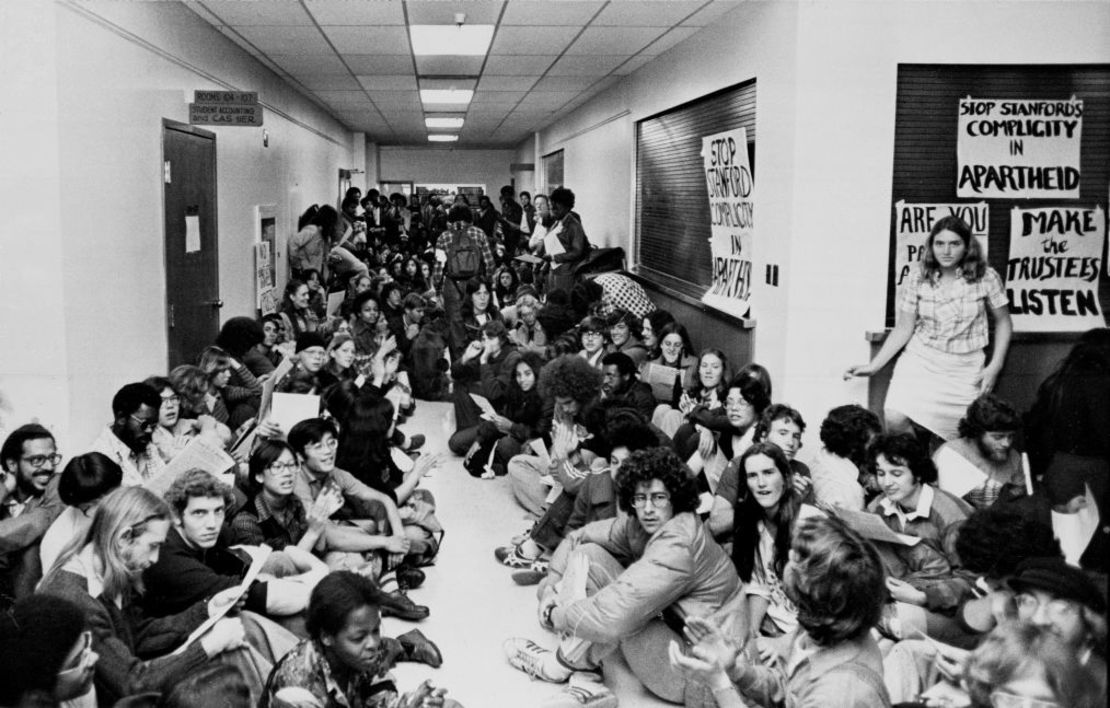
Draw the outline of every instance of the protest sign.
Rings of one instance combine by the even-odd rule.
[[[931,229],[942,218],[952,215],[958,216],[969,225],[980,246],[985,261],[987,255],[989,222],[989,206],[985,201],[974,203],[909,203],[901,200],[895,203],[895,222],[896,244],[894,271],[894,286],[899,289],[924,257],[924,248]]]
[[[959,101],[957,152],[957,196],[961,198],[1078,198],[1080,183],[1080,149],[1084,104],[1082,100],[1022,100],[982,99],[967,97]]]
[[[740,317],[749,317],[752,280],[753,198],[753,181],[748,157],[746,129],[740,128],[719,133],[702,138],[702,154],[709,198],[712,264],[712,285],[702,298],[702,302],[721,311]]]
[[[1032,209],[1012,208],[1011,217],[1010,251],[1005,278],[1010,311],[1015,331],[1036,332],[1084,331],[1105,325],[1098,298],[1098,281],[1106,229],[1105,214],[1103,208],[1067,207],[1062,206]]]

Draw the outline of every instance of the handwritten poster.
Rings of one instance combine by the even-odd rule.
[[[1098,300],[1098,277],[1102,267],[1101,260],[1106,233],[1104,208],[1058,207],[1023,209],[1015,207],[1011,213],[1010,251],[1005,281],[1015,331],[1082,331],[1106,325]]]
[[[748,156],[746,130],[741,128],[703,137],[702,153],[709,198],[713,282],[710,288],[702,297],[702,301],[710,306],[738,317],[749,317],[752,280],[753,200],[753,181]]]
[[[256,306],[263,311],[263,315],[268,314],[265,310],[264,304],[273,301],[274,274],[271,258],[270,242],[263,241],[254,245],[255,251],[256,281],[256,295],[257,299]]]
[[[967,97],[959,101],[957,150],[958,168],[957,196],[961,198],[1078,198],[1080,183],[1080,148],[1084,105],[1082,100],[1024,100],[982,99]]]
[[[982,251],[983,257],[987,257],[989,221],[989,206],[985,201],[976,203],[909,203],[902,200],[895,203],[895,220],[896,248],[894,268],[894,286],[899,289],[922,259],[927,239],[934,225],[942,218],[952,215],[958,216],[969,225]]]

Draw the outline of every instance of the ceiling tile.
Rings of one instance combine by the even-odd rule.
[[[655,55],[660,54],[691,37],[701,31],[700,28],[690,27],[675,27],[644,49],[643,53],[651,55]]]
[[[410,24],[455,24],[455,13],[466,13],[466,24],[495,24],[501,11],[502,2],[498,0],[433,1],[426,0],[417,2],[408,2],[407,7]]]
[[[361,85],[351,75],[303,73],[290,72],[291,76],[302,84],[315,90],[341,91],[358,90]]]
[[[315,26],[241,26],[234,28],[249,41],[263,51],[296,54],[327,54],[334,53]]]
[[[499,28],[495,35],[490,51],[490,55],[516,55],[561,54],[579,31],[579,27],[537,26],[527,27],[514,26]]]
[[[517,25],[533,26],[540,25],[585,26],[589,21],[605,3],[595,1],[553,2],[549,0],[512,0],[508,4],[502,19],[502,26]]]
[[[321,27],[339,53],[392,55],[407,54],[410,50],[407,34],[397,27],[337,26],[330,25]]]
[[[218,26],[215,28],[229,39],[255,57],[264,57],[266,55],[238,32],[234,27]]]
[[[306,74],[322,75],[326,74],[339,75],[349,75],[348,70],[334,53],[327,54],[303,55],[268,54],[269,58],[288,72],[295,75]]]
[[[633,57],[627,62],[614,70],[613,74],[620,75],[627,75],[632,73],[654,59],[656,58],[651,55],[639,55]]]
[[[569,92],[576,93],[584,90],[593,84],[597,82],[599,77],[593,76],[584,77],[576,76],[560,76],[556,77],[546,77],[540,80],[532,90],[550,92]]]
[[[515,55],[513,56],[489,56],[483,71],[484,76],[496,75],[500,76],[527,75],[542,75],[552,64],[556,60],[556,55]]]
[[[591,27],[586,29],[568,50],[567,54],[578,55],[596,55],[635,54],[664,32],[661,28],[651,27]]]
[[[410,73],[406,75],[361,75],[357,76],[358,82],[364,88],[368,90],[406,90],[415,91],[417,88],[416,76]]]
[[[369,101],[366,95],[363,91],[332,91],[320,90],[314,92],[318,97],[332,105],[355,106],[364,106],[370,107]]]
[[[641,26],[670,27],[692,14],[705,4],[705,0],[668,0],[651,2],[610,2],[593,22],[591,26],[613,26],[628,27]]]
[[[591,56],[583,55],[564,55],[548,71],[548,76],[604,76],[628,59],[628,55],[595,55]]]
[[[463,76],[477,76],[482,68],[482,63],[485,57],[479,56],[416,56],[416,62],[417,70],[420,75]]]
[[[472,102],[466,113],[468,119],[473,116],[477,118],[498,117],[503,117],[513,108],[513,104],[499,104],[487,103],[475,104]]]
[[[472,100],[472,105],[477,104],[515,104],[526,95],[526,91],[477,91]]]
[[[533,107],[544,107],[557,108],[562,106],[577,97],[578,92],[545,92],[533,91],[528,94],[522,103],[531,105]]]
[[[479,84],[479,90],[502,91],[526,91],[532,88],[533,86],[540,77],[537,74],[532,76],[483,76]]]
[[[221,24],[234,25],[297,25],[312,26],[312,20],[298,3],[281,0],[257,0],[253,2],[242,2],[238,0],[205,0],[203,4],[207,10],[221,20]]]
[[[403,5],[399,2],[353,2],[349,0],[309,0],[305,3],[310,14],[322,25],[404,25]]]
[[[359,75],[387,74],[396,75],[413,72],[412,58],[408,54],[392,55],[344,54],[343,57],[354,74]]]
[[[421,105],[418,92],[414,90],[405,91],[377,90],[367,92],[374,103],[384,109],[388,107],[408,107],[412,109],[419,109]]]
[[[724,15],[737,9],[742,4],[741,0],[715,0],[711,4],[701,10],[689,19],[682,23],[683,26],[708,26]]]

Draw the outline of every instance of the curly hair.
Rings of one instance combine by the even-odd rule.
[[[208,472],[198,468],[194,468],[181,474],[164,494],[164,500],[173,510],[178,517],[184,513],[190,498],[222,498],[225,504],[225,511],[230,509],[234,503],[234,496],[230,487],[218,480]]]
[[[251,317],[234,317],[224,322],[216,338],[215,343],[234,357],[241,358],[252,348],[263,341],[264,335],[261,323]]]
[[[1008,402],[993,394],[987,393],[974,400],[969,406],[964,417],[958,422],[958,433],[961,438],[970,439],[977,439],[988,432],[1013,432],[1021,429],[1021,419],[1015,409]]]
[[[935,483],[939,475],[935,464],[929,456],[925,448],[913,434],[880,433],[867,448],[868,466],[873,470],[880,455],[893,464],[907,466],[918,485]]]
[[[650,484],[654,480],[661,481],[670,495],[672,508],[675,515],[686,512],[694,512],[698,506],[698,494],[696,484],[689,470],[676,453],[666,448],[657,447],[634,452],[622,464],[615,481],[618,499],[618,507],[627,513],[633,514],[632,498],[640,485]]]
[[[1051,528],[1026,515],[1016,508],[1003,505],[996,505],[975,511],[961,524],[955,543],[955,548],[962,568],[973,573],[1000,580],[1013,575],[1019,563],[1029,558],[1050,557],[1062,557],[1062,552]]]
[[[808,517],[795,526],[792,548],[795,555],[792,572],[784,573],[784,590],[797,607],[799,624],[819,646],[829,646],[858,637],[869,631],[880,619],[886,594],[883,566],[876,548],[842,521],[834,517]]]
[[[877,415],[859,405],[852,404],[835,407],[831,410],[821,425],[819,435],[821,441],[829,452],[852,461],[858,466],[862,466],[866,458],[866,447],[872,436],[882,431],[882,426]]]
[[[350,614],[363,607],[378,609],[387,599],[378,587],[368,578],[350,571],[335,571],[324,577],[311,592],[305,618],[305,628],[311,638],[318,640],[325,634],[333,636],[341,631],[345,625]]]
[[[179,365],[170,372],[169,379],[173,389],[180,396],[182,413],[189,414],[183,417],[195,416],[206,411],[205,402],[205,396],[209,390],[209,384],[208,377],[199,367],[191,365]]]
[[[552,401],[556,398],[570,397],[582,406],[599,394],[602,376],[601,372],[589,364],[585,359],[574,354],[568,354],[559,357],[546,364],[540,372],[538,387],[541,396],[547,401]]]

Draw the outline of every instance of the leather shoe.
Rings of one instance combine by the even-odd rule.
[[[400,587],[404,590],[410,590],[420,587],[424,582],[426,577],[424,572],[418,569],[407,566],[401,566],[395,571],[397,580]]]
[[[396,617],[403,620],[416,621],[422,620],[428,617],[430,613],[429,607],[417,605],[409,598],[401,592],[385,593],[380,608],[382,616],[389,617]]]
[[[409,441],[407,446],[405,449],[406,452],[412,452],[420,449],[426,443],[426,436],[421,434],[417,434],[409,437]]]
[[[417,628],[396,637],[405,651],[400,660],[427,664],[434,668],[440,667],[443,661],[439,648],[421,632]]]

